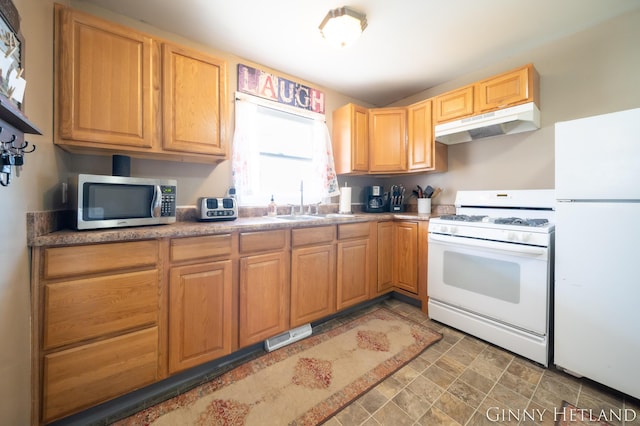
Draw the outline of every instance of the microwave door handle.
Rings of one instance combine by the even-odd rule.
[[[151,210],[151,217],[160,217],[161,215],[161,206],[162,202],[161,189],[159,185],[155,185],[157,186],[154,186],[154,193],[152,201]]]
[[[522,245],[477,239],[455,237],[446,235],[434,234],[429,234],[429,241],[444,243],[455,246],[456,245],[467,246],[502,251],[513,254],[518,254],[528,256],[536,256],[545,255],[548,249],[544,247]]]

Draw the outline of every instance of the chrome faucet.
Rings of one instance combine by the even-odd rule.
[[[304,210],[303,195],[303,180],[301,180],[300,185],[300,212],[298,212],[302,215],[304,214]]]

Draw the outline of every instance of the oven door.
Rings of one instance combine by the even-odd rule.
[[[531,246],[436,234],[429,234],[428,281],[428,289],[429,297],[449,305],[541,335],[546,335],[549,309],[550,279],[549,249],[545,247]]]

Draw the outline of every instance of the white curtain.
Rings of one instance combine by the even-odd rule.
[[[241,100],[236,100],[235,105],[235,128],[233,142],[232,167],[233,183],[239,203],[243,204],[243,198],[253,195],[259,187],[259,147],[256,132],[257,110],[257,105],[247,101]]]
[[[235,131],[233,140],[232,167],[233,182],[240,205],[247,205],[246,200],[250,200],[261,192],[260,183],[260,150],[257,129],[258,106],[252,102],[238,99],[235,103]],[[304,189],[316,194],[320,194],[323,199],[339,195],[339,187],[335,170],[330,134],[324,121],[315,119],[313,123],[313,140],[304,142],[313,144],[313,159],[314,177],[313,182],[307,182],[305,186],[312,185],[312,187]]]

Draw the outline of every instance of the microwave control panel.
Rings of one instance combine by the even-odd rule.
[[[161,185],[161,197],[162,195],[161,204],[161,216],[176,216],[176,186],[165,185]]]

